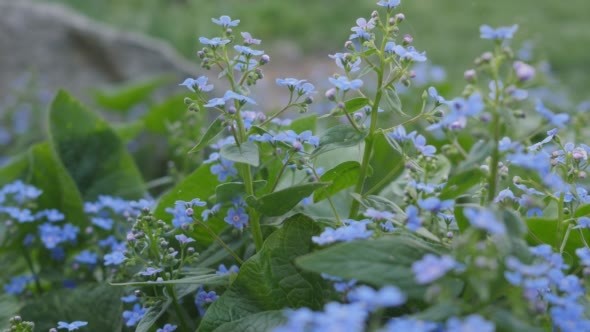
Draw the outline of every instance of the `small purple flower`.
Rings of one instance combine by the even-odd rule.
[[[161,328],[157,329],[156,332],[172,332],[176,330],[178,326],[170,324],[166,324]]]
[[[521,61],[517,61],[513,63],[513,68],[519,81],[524,82],[532,79],[535,75],[535,68]]]
[[[264,51],[260,50],[256,50],[251,48],[247,46],[239,45],[235,45],[234,48],[237,51],[242,54],[246,56],[259,56],[264,54]]]
[[[207,84],[208,80],[209,79],[205,76],[200,76],[199,78],[195,79],[189,78],[185,79],[185,81],[178,85],[187,87],[190,91],[195,92],[199,91],[208,92],[212,90],[213,90],[214,86],[211,84]]]
[[[240,230],[242,230],[248,223],[249,218],[244,209],[240,207],[234,208],[233,207],[228,210],[228,214],[227,215],[224,219],[225,222],[231,225]]]
[[[230,40],[228,39],[224,39],[217,37],[210,39],[204,37],[200,37],[199,39],[200,43],[207,45],[208,45],[214,48],[220,46],[222,46],[230,42]]]
[[[385,7],[388,9],[392,9],[395,8],[400,5],[400,0],[380,0],[377,4],[378,6]]]
[[[57,329],[66,329],[69,331],[73,331],[77,330],[81,327],[88,325],[88,322],[84,321],[75,321],[71,323],[63,322],[64,321],[59,321],[58,324]]]
[[[161,272],[162,272],[162,269],[158,268],[151,267],[147,267],[144,271],[139,272],[138,274],[142,276],[152,276]]]
[[[340,90],[345,91],[351,90],[356,90],[360,89],[363,85],[363,81],[359,79],[355,79],[351,81],[345,76],[340,76],[337,78],[330,77],[329,79],[330,83]]]
[[[518,25],[514,25],[506,27],[501,27],[494,29],[488,25],[481,25],[480,28],[480,38],[484,39],[497,40],[507,40],[512,39],[514,35],[518,29]]]
[[[142,308],[139,304],[135,304],[132,310],[127,310],[123,312],[122,316],[124,320],[127,327],[131,327],[137,325],[141,319],[142,319],[146,312],[146,308]]]
[[[183,234],[178,234],[180,235],[176,235],[175,237],[180,244],[186,244],[190,243],[195,242],[195,240],[191,238],[190,238]]]
[[[240,20],[233,20],[228,16],[226,15],[224,15],[219,18],[220,19],[212,18],[212,22],[224,28],[232,27],[236,27],[240,22]]]
[[[104,264],[105,266],[118,265],[122,264],[126,259],[126,258],[123,252],[119,251],[114,251],[104,256]]]
[[[368,220],[358,221],[348,220],[344,222],[347,225],[335,229],[328,227],[318,236],[313,236],[312,239],[313,242],[320,245],[324,245],[329,244],[340,241],[347,242],[352,241],[358,239],[365,239],[370,237],[373,233],[372,231],[366,229],[368,223],[370,222]]]
[[[439,257],[432,254],[425,254],[421,260],[417,261],[412,264],[412,270],[414,273],[416,282],[420,284],[428,284],[440,278],[450,271],[458,267],[458,263],[450,256],[446,255]]]
[[[362,303],[370,312],[380,308],[399,306],[405,303],[407,298],[405,294],[401,290],[394,286],[386,286],[377,291],[367,286],[362,285],[355,288],[348,293],[348,301]]]

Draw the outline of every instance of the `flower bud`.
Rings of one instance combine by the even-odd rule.
[[[531,66],[521,61],[517,61],[513,64],[513,68],[519,81],[524,82],[530,80],[534,77],[536,72],[534,67]]]
[[[191,99],[187,97],[185,97],[184,100],[184,104],[188,106],[189,105],[193,104],[194,101]]]
[[[232,114],[236,114],[237,111],[235,107],[235,106],[232,105],[228,107],[227,110],[228,113],[234,115]]]
[[[371,14],[371,18],[376,19],[380,16],[379,15],[378,11],[374,10]]]
[[[201,50],[197,52],[197,56],[201,59],[204,59],[205,55],[205,52],[202,50]]]
[[[493,54],[490,52],[486,52],[482,54],[480,58],[483,63],[490,63],[493,58]]]
[[[185,212],[186,212],[186,215],[190,217],[193,216],[194,212],[195,211],[191,208],[187,208]]]
[[[304,102],[309,105],[310,104],[314,103],[313,102],[313,98],[311,96],[307,96]]]
[[[584,179],[587,177],[587,173],[584,171],[579,171],[577,175],[579,177],[577,178]]]
[[[270,56],[266,54],[264,54],[261,56],[260,63],[262,65],[264,65],[270,62]]]
[[[403,45],[408,45],[412,43],[413,41],[413,37],[411,35],[407,34],[403,37]]]
[[[517,118],[522,119],[526,118],[526,113],[522,110],[519,109],[514,111],[514,116]]]
[[[332,89],[327,90],[325,94],[326,98],[331,101],[335,101],[336,95],[336,89],[334,88],[330,88]]]
[[[464,78],[467,82],[472,83],[474,83],[475,82],[477,78],[477,74],[475,70],[473,69],[469,69],[464,72]]]
[[[354,50],[354,43],[353,45],[352,41],[346,41],[344,45],[345,48],[350,50]]]
[[[405,20],[405,15],[403,13],[399,13],[394,16],[394,18],[396,23],[399,23]]]

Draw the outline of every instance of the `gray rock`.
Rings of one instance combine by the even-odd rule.
[[[39,88],[45,91],[47,96],[61,88],[70,91],[80,98],[88,100],[90,89],[102,86],[150,77],[161,74],[171,74],[181,82],[184,78],[195,74],[197,66],[179,56],[173,49],[163,42],[135,33],[120,31],[96,22],[77,13],[61,5],[40,3],[21,0],[0,0],[0,103],[14,90],[15,82],[22,78],[24,73],[31,72],[35,75]]]

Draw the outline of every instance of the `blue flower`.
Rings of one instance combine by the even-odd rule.
[[[419,215],[419,211],[417,207],[413,205],[409,205],[406,209],[405,211],[407,220],[406,225],[407,228],[413,231],[417,231],[422,225],[422,220]]]
[[[225,222],[231,225],[240,230],[242,230],[248,223],[249,218],[244,209],[240,207],[234,208],[233,207],[228,210],[228,214],[227,215],[224,219]]]
[[[262,42],[261,41],[260,39],[254,39],[249,32],[241,32],[241,36],[243,37],[244,41],[245,44],[250,45],[258,45]]]
[[[166,324],[161,328],[157,329],[156,332],[172,332],[176,330],[178,326],[170,324]]]
[[[583,248],[579,248],[575,251],[581,262],[581,264],[587,267],[590,267],[590,248],[584,247]]]
[[[62,221],[65,219],[65,215],[63,214],[59,211],[55,209],[46,209],[48,210],[43,210],[39,212],[35,215],[35,218],[39,218],[44,217],[51,223],[55,222]]]
[[[428,284],[440,278],[450,271],[458,267],[458,263],[450,256],[446,255],[439,257],[432,254],[425,254],[421,260],[417,261],[412,264],[412,270],[414,274],[416,282],[419,284]]]
[[[400,5],[400,0],[380,0],[377,4],[378,6],[385,7],[388,9],[392,9],[395,8]]]
[[[158,268],[151,267],[147,267],[144,271],[139,272],[138,274],[142,276],[152,276],[161,272],[162,272],[162,269]]]
[[[495,203],[508,202],[514,202],[516,201],[516,197],[515,197],[513,192],[508,188],[506,188],[498,193],[497,197],[494,200]]]
[[[190,243],[195,242],[195,240],[191,238],[190,238],[183,234],[178,234],[180,235],[176,235],[175,237],[180,244],[186,244]]]
[[[35,221],[35,217],[29,209],[20,209],[16,207],[3,207],[5,208],[0,207],[0,212],[3,212],[7,214],[12,218],[17,220],[20,223],[27,223]]]
[[[234,48],[235,50],[244,55],[249,56],[259,56],[264,54],[264,51],[260,50],[256,50],[246,46],[240,45],[235,45]]]
[[[355,79],[351,81],[345,76],[339,76],[338,78],[334,78],[330,77],[329,80],[335,87],[343,91],[353,90],[357,90],[361,88],[363,84],[363,81],[359,79]]]
[[[496,216],[490,211],[486,209],[467,208],[463,211],[465,216],[473,227],[484,230],[488,232],[493,235],[502,235],[506,234],[506,229],[505,225],[501,221],[497,220]]]
[[[537,100],[535,108],[536,112],[548,120],[551,125],[557,127],[561,128],[565,127],[568,122],[570,117],[567,113],[562,113],[554,114],[552,111],[545,107],[543,103],[539,100]]]
[[[225,15],[224,15],[219,18],[220,19],[212,18],[212,22],[223,27],[224,28],[233,27],[237,26],[240,22],[240,20],[232,20],[229,16]]]
[[[362,303],[370,312],[380,308],[399,306],[405,303],[407,298],[405,294],[401,290],[394,286],[386,286],[377,291],[370,287],[362,285],[355,288],[348,293],[348,301]]]
[[[126,258],[123,252],[119,251],[114,251],[104,256],[104,264],[105,266],[118,265],[122,264],[126,259]]]
[[[197,207],[201,207],[206,206],[206,203],[201,201],[199,198],[195,198],[190,201],[185,201],[179,200],[175,201],[175,206],[177,206],[185,209]]]
[[[207,92],[213,90],[214,86],[211,84],[207,84],[208,80],[209,79],[205,76],[200,76],[199,78],[195,79],[189,78],[185,79],[185,81],[178,85],[187,87],[190,91],[194,92],[199,91]]]
[[[312,239],[313,242],[320,245],[324,245],[329,244],[340,241],[347,242],[352,241],[358,239],[365,239],[370,237],[373,233],[372,231],[366,229],[366,227],[369,222],[366,220],[360,221],[349,220],[345,221],[346,225],[335,229],[328,227],[318,236],[313,236]]]
[[[76,239],[79,232],[79,227],[75,226],[71,224],[65,224],[62,229],[61,234],[63,241],[67,241],[74,242]]]
[[[19,295],[24,292],[24,291],[29,283],[30,283],[34,280],[32,276],[20,275],[22,276],[16,276],[10,279],[9,283],[4,284],[4,289],[5,293],[13,295]]]
[[[426,140],[424,136],[422,135],[417,135],[413,140],[414,146],[418,152],[427,157],[433,157],[436,152],[436,148],[434,146],[430,145],[426,145]]]
[[[92,217],[91,220],[92,224],[93,224],[96,226],[105,230],[111,230],[114,222],[111,218]]]
[[[226,181],[229,177],[236,177],[238,174],[237,170],[234,166],[234,162],[221,158],[219,163],[212,165],[210,169],[211,173],[218,176],[218,180],[222,182]]]
[[[46,249],[51,249],[56,248],[58,244],[59,244],[65,241],[62,235],[62,230],[59,226],[55,226],[51,224],[47,223],[39,226],[38,231],[39,229],[39,235],[42,242]]]
[[[242,103],[247,103],[251,104],[256,105],[256,102],[251,98],[238,94],[231,90],[228,90],[224,95],[224,97],[223,97],[225,101],[233,100],[237,100]]]
[[[397,317],[390,320],[386,325],[382,332],[399,332],[403,331],[408,332],[432,332],[438,329],[438,324],[433,322],[419,320],[414,318],[408,317]]]
[[[131,327],[137,325],[141,319],[142,319],[146,312],[146,308],[142,308],[139,304],[135,304],[132,310],[125,310],[122,315],[123,318],[127,327]]]
[[[456,98],[450,101],[444,102],[450,107],[450,112],[443,117],[439,123],[430,126],[426,129],[432,130],[442,127],[446,127],[455,130],[465,128],[468,117],[474,117],[484,110],[485,107],[482,96],[478,93],[474,93],[466,99],[462,98]]]
[[[59,321],[58,324],[57,329],[66,329],[69,331],[73,331],[78,330],[78,328],[88,325],[88,322],[84,321],[75,321],[71,323],[63,322],[64,321]]]
[[[239,271],[239,267],[235,265],[231,265],[229,269],[223,264],[220,264],[216,272],[217,275],[222,275],[237,274]]]
[[[217,203],[210,208],[212,209],[206,209],[202,212],[201,216],[203,220],[203,221],[207,221],[210,217],[211,216],[219,212],[221,208],[221,204]]]
[[[96,265],[98,260],[98,254],[94,253],[89,250],[85,250],[81,252],[76,256],[75,255],[74,261],[81,264],[92,265]]]
[[[442,201],[439,199],[435,197],[430,197],[423,200],[419,200],[418,202],[418,206],[423,209],[429,211],[433,213],[438,213],[444,210],[450,209],[454,206],[454,201],[452,200],[446,200]]]
[[[590,218],[586,217],[580,217],[577,221],[578,225],[572,228],[575,228],[573,229],[584,228],[590,228]]]
[[[288,87],[289,89],[293,89],[297,87],[306,82],[306,80],[301,80],[293,78],[287,78],[281,79],[283,78],[277,78],[276,80],[276,84],[281,87]]]
[[[219,107],[225,106],[226,100],[223,98],[212,98],[214,99],[210,99],[206,104],[205,102],[204,107],[210,108]]]
[[[447,322],[446,327],[447,331],[466,331],[489,332],[495,332],[495,327],[493,323],[486,320],[478,315],[474,314],[466,317],[462,320],[456,317],[451,317]]]
[[[358,18],[356,22],[357,24],[358,25],[352,28],[351,29],[354,33],[350,35],[349,39],[353,40],[358,38],[359,39],[368,40],[371,38],[371,34],[367,31],[371,31],[375,26],[375,22],[373,18],[368,21],[363,18]]]
[[[198,310],[200,315],[203,316],[205,313],[205,305],[211,304],[212,303],[218,299],[218,296],[215,291],[210,291],[208,292],[201,288],[197,293],[195,297],[195,304]]]
[[[125,296],[120,298],[121,301],[125,303],[133,303],[137,301],[138,299],[136,295],[132,294]]]
[[[480,28],[480,38],[484,39],[497,40],[505,40],[512,39],[514,35],[518,29],[518,25],[514,25],[506,27],[501,27],[494,29],[488,25],[481,25]]]
[[[398,45],[393,42],[388,42],[385,47],[385,51],[390,53],[394,53],[402,59],[409,60],[416,62],[425,62],[427,59],[425,52],[418,52],[413,46],[409,46],[406,48],[401,45]]]
[[[430,86],[427,91],[430,98],[431,98],[436,102],[439,104],[443,104],[447,102],[446,101],[443,97],[439,95],[437,90],[435,89],[437,88]]]
[[[338,67],[343,69],[348,72],[354,73],[360,70],[360,65],[362,61],[360,57],[357,57],[353,62],[353,56],[349,53],[336,53],[333,55],[329,55],[330,58],[334,59]]]
[[[199,39],[200,43],[214,47],[214,48],[220,46],[224,45],[230,42],[230,40],[228,39],[224,39],[217,37],[210,39],[204,37],[200,37]]]

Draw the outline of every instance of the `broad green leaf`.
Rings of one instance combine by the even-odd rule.
[[[253,142],[245,142],[238,146],[235,144],[226,145],[222,147],[220,151],[220,155],[224,158],[234,162],[243,163],[251,165],[255,167],[259,166],[259,152],[258,145]]]
[[[575,211],[574,217],[578,218],[580,217],[589,216],[590,214],[590,204],[586,204],[578,207]]]
[[[328,186],[320,190],[316,190],[314,193],[314,202],[317,202],[329,197],[342,190],[354,185],[359,177],[360,169],[360,164],[355,161],[348,161],[343,163],[342,163],[328,171],[320,177],[320,182],[330,183]]]
[[[172,123],[182,120],[187,111],[187,107],[184,103],[184,95],[180,95],[178,96],[170,97],[160,104],[152,106],[147,113],[143,116],[143,120],[146,130],[158,134],[167,134],[168,132],[167,126]],[[196,128],[194,132],[199,132]]]
[[[360,132],[349,125],[337,125],[327,130],[320,139],[319,147],[313,152],[312,157],[316,157],[321,154],[335,149],[354,146],[360,144],[365,138],[368,132],[364,131]]]
[[[364,97],[356,97],[358,98],[353,98],[344,102],[344,109],[336,108],[327,116],[340,116],[345,115],[345,112],[351,114],[349,113],[353,113],[366,106],[369,105],[369,99]]]
[[[315,133],[317,121],[318,116],[314,114],[306,116],[297,118],[293,120],[291,124],[290,123],[289,128],[297,133],[300,133],[307,130],[310,130]]]
[[[529,325],[529,317],[525,316],[524,319],[517,317],[511,312],[503,308],[496,307],[491,310],[491,319],[495,324],[499,331],[508,331],[531,332],[540,332],[552,330],[548,326],[545,328],[536,327]]]
[[[72,177],[85,200],[95,200],[99,195],[107,194],[128,199],[137,199],[143,197],[146,192],[142,178],[132,158],[126,149],[121,140],[105,121],[86,109],[77,101],[64,91],[60,91],[51,105],[49,116],[50,135],[53,148]]]
[[[137,137],[142,131],[144,129],[144,125],[142,121],[133,121],[135,122],[122,123],[113,125],[113,129],[115,132],[123,142],[127,143],[131,141]]]
[[[204,332],[212,331],[228,322],[236,322],[248,316],[262,312],[287,308],[308,307],[312,309],[319,309],[323,303],[323,296],[328,290],[326,283],[319,275],[302,271],[295,266],[293,260],[297,257],[309,252],[312,247],[311,237],[319,232],[319,228],[313,220],[301,214],[288,218],[282,227],[270,235],[264,243],[262,250],[248,260],[241,266],[239,274],[228,290],[216,301],[209,307],[197,331]]]
[[[564,222],[561,226],[561,230],[559,230],[559,222],[555,219],[551,219],[534,217],[526,219],[526,223],[529,230],[527,237],[527,241],[532,245],[547,244],[551,246],[558,251],[562,244],[560,239],[558,239],[558,234],[564,236],[569,225]],[[564,248],[564,256],[568,256],[576,263],[578,259],[575,250],[582,247],[585,247],[584,239],[590,239],[590,232],[586,229],[571,229],[569,236]]]
[[[246,197],[246,202],[253,208],[264,215],[269,216],[280,216],[288,212],[299,203],[303,199],[311,195],[316,190],[327,186],[327,183],[309,183],[290,187],[257,198],[252,196]]]
[[[149,332],[151,327],[155,325],[158,318],[162,316],[167,310],[172,303],[172,299],[167,299],[158,302],[150,306],[136,327],[135,332]]]
[[[197,152],[209,145],[211,141],[225,129],[223,116],[219,116],[210,124],[206,131],[195,146],[192,149],[187,152],[192,153]]]
[[[92,331],[121,331],[122,327],[122,321],[121,314],[123,307],[120,298],[123,294],[123,288],[117,287],[113,287],[107,284],[101,284],[97,285],[81,285],[74,289],[69,289],[65,288],[44,293],[40,297],[29,300],[20,311],[20,315],[28,320],[35,322],[35,331],[45,331],[55,327],[58,321],[63,321],[70,322],[78,320],[88,322],[87,330]]]
[[[457,173],[461,173],[471,169],[479,167],[482,162],[490,155],[493,148],[494,143],[491,141],[485,141],[481,140],[483,141],[479,141],[473,145],[466,159],[461,162],[458,166],[455,171]]]
[[[227,283],[227,276],[212,274],[206,275],[192,276],[179,279],[156,282],[152,281],[146,282],[134,282],[116,283],[112,283],[113,286],[140,286],[163,285],[193,284],[208,285],[215,285],[213,286],[223,285]]]
[[[87,217],[83,209],[83,201],[77,188],[75,183],[57,157],[49,144],[47,142],[34,145],[24,154],[16,158],[9,164],[0,169],[0,186],[19,179],[44,191],[38,200],[38,207],[42,209],[57,209],[63,213],[69,222],[79,225],[84,225],[87,220]]]
[[[410,298],[421,299],[426,288],[425,286],[416,284],[411,266],[414,261],[421,259],[425,253],[435,253],[439,256],[444,250],[412,237],[405,232],[403,235],[384,236],[375,240],[364,240],[338,244],[316,252],[301,257],[296,260],[297,265],[304,269],[318,273],[325,273],[347,279],[354,279],[379,287],[387,285],[394,285],[402,289]]]
[[[154,212],[154,216],[158,219],[169,221],[172,216],[166,212],[166,208],[172,208],[177,200],[189,201],[195,198],[198,198],[204,201],[215,194],[216,187],[220,184],[216,177],[210,171],[210,165],[203,164],[160,198]],[[213,241],[207,231],[198,227],[194,236],[198,243],[206,245]],[[214,219],[207,222],[210,227],[216,231],[219,231],[227,226],[223,221]]]
[[[278,326],[283,324],[287,321],[283,310],[273,310],[269,311],[266,311],[250,315],[238,320],[226,323],[215,329],[214,332],[233,332],[237,331],[244,332],[252,332],[269,331]]]
[[[228,182],[220,184],[216,188],[216,198],[217,202],[230,202],[232,199],[242,195],[246,192],[246,190],[243,182]],[[263,180],[257,180],[259,181],[254,181],[253,186],[255,191],[260,189],[267,185],[267,181]]]
[[[404,170],[404,161],[402,155],[396,150],[391,148],[391,146],[385,137],[384,133],[376,133],[373,137],[374,141],[373,146],[374,152],[369,164],[373,170],[373,173],[365,181],[364,187],[366,191],[370,189],[372,194],[377,194],[389,184],[401,175]]]
[[[475,168],[455,175],[450,178],[446,183],[440,194],[440,199],[452,199],[457,197],[465,193],[474,186],[481,182],[481,180],[484,175],[482,171],[478,168]]]
[[[113,110],[126,113],[132,109],[132,107],[142,102],[149,100],[155,90],[170,79],[162,76],[138,82],[133,82],[124,86],[113,88],[95,91],[95,97],[97,104],[109,110]]]

